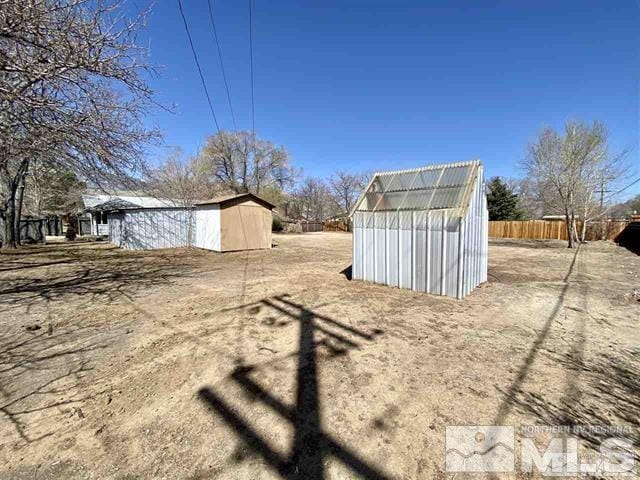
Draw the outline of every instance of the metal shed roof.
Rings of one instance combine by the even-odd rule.
[[[87,192],[82,194],[83,203],[87,210],[95,209],[100,205],[112,201],[127,202],[139,208],[155,208],[174,207],[178,206],[178,202],[171,199],[162,199],[143,195],[136,192],[120,192],[106,193],[88,189]]]
[[[231,202],[236,202],[246,200],[253,200],[263,205],[267,208],[271,209],[275,208],[275,205],[268,201],[252,193],[240,193],[238,194],[232,194],[224,195],[207,200],[203,201],[196,202],[195,205],[211,205],[218,204],[222,206]]]
[[[352,210],[351,215],[359,211],[363,212],[413,210],[453,210],[452,214],[462,216],[469,204],[474,182],[480,166],[480,160],[428,166],[413,169],[382,172],[375,173]]]

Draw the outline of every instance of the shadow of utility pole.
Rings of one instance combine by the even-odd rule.
[[[271,308],[299,322],[299,340],[296,402],[294,408],[286,405],[254,381],[251,376],[256,366],[239,366],[231,373],[231,379],[249,394],[294,426],[294,437],[290,452],[286,456],[277,452],[211,388],[202,388],[199,392],[200,399],[215,410],[227,424],[233,428],[251,450],[258,454],[284,479],[322,480],[325,474],[324,467],[327,458],[333,457],[351,470],[354,474],[366,479],[389,479],[387,475],[370,465],[358,455],[323,431],[320,416],[320,395],[318,379],[317,346],[322,345],[328,348],[333,356],[343,355],[353,348],[359,348],[360,344],[347,336],[356,337],[360,340],[371,341],[383,331],[377,330],[370,334],[318,313],[290,300],[286,294],[259,301],[259,305]],[[319,331],[332,340],[315,341],[315,331]]]

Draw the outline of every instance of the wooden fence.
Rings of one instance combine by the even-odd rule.
[[[568,240],[568,237],[565,222],[561,221],[532,220],[528,221],[489,221],[489,237],[496,238],[531,239],[547,239]],[[609,240],[614,240],[624,230],[628,223],[627,221],[613,221],[609,220],[606,226],[607,230],[605,238]],[[586,240],[592,241],[601,239],[601,229],[602,227],[600,222],[587,223]],[[578,232],[581,232],[582,224],[578,220],[577,225]]]
[[[24,244],[39,243],[44,243],[45,239],[45,234],[46,218],[39,218],[27,216],[21,219],[19,231],[20,237],[20,243]],[[4,225],[4,220],[0,219],[0,247],[3,243]]]
[[[328,220],[324,222],[323,226],[323,230],[333,232],[347,232],[351,231],[350,226],[348,220]]]
[[[323,232],[323,222],[307,221],[299,221],[281,220],[285,232],[288,231],[296,231],[304,233],[313,232]]]

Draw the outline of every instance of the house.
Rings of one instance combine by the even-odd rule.
[[[107,234],[111,242],[122,248],[139,250],[193,246],[220,252],[271,248],[272,203],[250,193],[223,196],[200,202],[193,207],[179,207],[174,201],[128,196],[113,197],[96,205],[90,210],[97,220],[96,227],[100,230],[103,221],[107,222],[106,227],[101,230]]]
[[[478,161],[428,166],[414,169],[375,173],[350,213],[353,224],[353,254],[352,277],[356,279],[457,298],[462,298],[487,279],[488,253],[488,216],[482,163]]]
[[[89,189],[81,195],[85,210],[89,216],[91,227],[90,231],[91,235],[107,236],[109,233],[108,221],[109,215],[116,211],[127,209],[138,208],[144,209],[149,208],[158,208],[169,207],[173,208],[177,206],[177,202],[173,200],[160,199],[137,192],[131,191],[116,191],[112,193],[106,193],[102,191],[94,189]]]

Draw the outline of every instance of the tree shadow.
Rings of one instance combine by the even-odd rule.
[[[73,262],[73,260],[66,259],[68,260],[59,260],[47,262],[19,262],[15,261],[11,262],[3,262],[0,268],[0,273],[5,272],[18,270],[39,268],[56,265],[67,264]]]
[[[42,247],[48,254],[26,262],[19,251],[0,264],[0,275],[19,270],[3,278],[0,290],[0,305],[27,308],[39,303],[46,304],[72,296],[80,297],[87,302],[93,302],[101,298],[112,301],[124,296],[130,296],[147,288],[168,284],[175,278],[189,276],[195,269],[185,257],[179,262],[179,253],[155,252],[134,252],[120,249],[102,248],[98,246],[86,246],[74,249],[62,249]],[[29,252],[28,255],[45,252]]]
[[[190,260],[193,255],[179,252],[130,252],[112,248],[104,244],[69,245],[65,244],[30,248],[0,255],[0,264],[0,307],[4,314],[0,316],[0,421],[6,420],[22,442],[29,443],[36,442],[54,433],[53,422],[39,422],[43,415],[70,415],[82,418],[81,407],[84,402],[102,393],[93,365],[106,349],[121,347],[135,318],[111,320],[108,327],[84,326],[78,327],[74,319],[76,308],[84,303],[100,308],[100,303],[128,299],[148,289],[173,282],[175,278],[189,276],[195,268]],[[30,309],[35,306],[43,307],[43,316],[28,317]],[[69,300],[73,301],[73,308],[57,306]],[[25,329],[24,321],[29,321],[32,329]],[[44,323],[41,328],[34,319]],[[60,429],[66,422],[58,422]]]
[[[569,268],[563,280],[564,284],[550,314],[545,322],[541,331],[539,332],[517,374],[515,379],[505,393],[505,397],[499,407],[492,425],[502,425],[513,406],[517,401],[516,397],[527,378],[532,365],[549,334],[552,326],[564,303],[570,285],[569,280],[575,267],[580,250],[580,245],[576,250]]]
[[[575,429],[573,434],[586,441],[593,449],[598,449],[602,441],[611,436],[619,436],[628,439],[637,447],[640,441],[640,361],[629,352],[624,352],[613,355],[609,354],[601,354],[585,363],[570,352],[559,356],[557,360],[573,375],[580,378],[581,395],[573,398],[565,395],[558,401],[552,401],[537,393],[518,390],[512,398],[512,403],[519,412],[533,415],[546,425],[630,427],[623,433],[615,435],[603,429]],[[640,453],[633,449],[629,452],[636,461],[640,461]],[[614,425],[615,421],[621,421],[625,424]]]
[[[536,249],[566,249],[566,241],[560,240],[547,239],[543,240],[525,239],[492,238],[489,238],[489,245],[491,246],[514,247]]]
[[[233,370],[229,378],[251,397],[273,411],[292,426],[294,431],[293,441],[288,454],[278,453],[246,420],[239,416],[227,402],[210,387],[199,389],[199,398],[216,412],[237,434],[250,449],[264,459],[266,463],[284,479],[299,479],[320,480],[325,478],[325,466],[329,458],[334,458],[358,476],[367,479],[386,479],[390,477],[370,464],[350,448],[340,443],[324,430],[320,419],[321,403],[320,387],[318,379],[318,355],[320,346],[325,349],[330,357],[345,355],[352,349],[360,348],[363,341],[370,342],[383,332],[377,329],[371,332],[366,332],[319,313],[291,300],[288,295],[277,295],[240,308],[248,308],[253,315],[265,306],[299,323],[299,330],[297,358],[295,405],[289,406],[261,386],[254,378],[259,365],[240,365]],[[315,338],[321,332],[322,338]]]
[[[67,242],[54,242],[43,245],[24,245],[14,250],[0,250],[0,259],[17,256],[42,255],[54,253],[54,254],[62,252],[66,250],[77,250],[82,247],[95,248],[102,246],[101,251],[112,250],[119,250],[119,248],[113,245],[107,246],[106,241],[94,240],[86,240],[79,239]]]
[[[91,365],[100,351],[117,342],[127,332],[123,327],[107,334],[97,329],[85,327],[60,329],[50,334],[40,329],[37,333],[26,333],[17,329],[11,334],[4,334],[0,341],[0,416],[12,426],[19,437],[25,443],[34,443],[54,434],[56,429],[44,431],[38,418],[46,412],[50,411],[59,414],[84,415],[80,408],[83,403],[103,393],[98,389],[88,390],[86,386],[98,383]],[[84,378],[91,374],[91,383]]]
[[[636,446],[640,441],[640,362],[637,354],[629,353],[616,355],[602,354],[585,361],[585,348],[588,337],[586,331],[586,317],[590,316],[588,308],[588,288],[586,284],[580,284],[582,303],[575,325],[570,350],[556,355],[555,360],[566,370],[566,385],[559,401],[554,401],[539,393],[526,391],[523,386],[532,365],[563,305],[570,285],[569,281],[580,254],[580,246],[575,252],[570,268],[564,278],[564,285],[551,313],[537,337],[510,387],[504,392],[505,396],[492,425],[502,425],[508,414],[514,409],[521,413],[535,416],[542,424],[571,427],[596,426],[629,427],[628,432],[620,436],[632,441]],[[573,435],[584,440],[594,449],[598,449],[602,441],[614,435],[605,429],[576,428],[571,430]],[[628,452],[640,461],[638,450]],[[623,421],[627,425],[612,425],[616,419]]]

